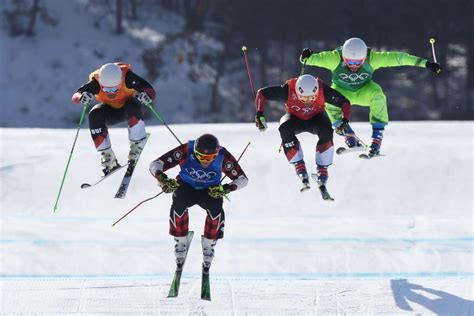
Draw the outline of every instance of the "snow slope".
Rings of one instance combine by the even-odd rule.
[[[150,161],[178,144],[163,126],[148,127],[152,134],[138,166],[126,200],[112,198],[122,177],[118,174],[95,188],[80,190],[80,183],[93,181],[100,173],[99,160],[86,129],[81,129],[57,213],[51,212],[76,130],[26,129],[0,129],[1,223],[0,314],[97,314],[288,315],[470,315],[474,314],[473,269],[473,122],[394,122],[387,128],[383,148],[386,156],[369,161],[360,160],[354,155],[336,156],[330,171],[329,189],[336,202],[322,201],[316,188],[300,194],[298,179],[282,154],[278,153],[279,140],[277,125],[271,123],[268,131],[261,133],[251,124],[185,125],[170,126],[181,140],[185,141],[205,132],[215,133],[223,145],[237,157],[249,140],[251,146],[240,162],[250,180],[247,188],[230,194],[231,202],[225,202],[226,218],[225,238],[218,242],[211,277],[213,302],[204,302],[199,299],[201,257],[199,239],[194,240],[183,276],[180,298],[166,299],[174,263],[172,238],[168,234],[168,214],[171,196],[161,196],[144,204],[112,229],[113,222],[139,202],[159,192],[156,183],[147,170]],[[118,158],[127,156],[127,131],[122,128],[109,130]],[[309,168],[314,172],[314,156],[315,138],[308,134],[300,135]],[[200,235],[204,224],[204,211],[194,206],[190,211],[190,227]],[[368,123],[354,123],[354,128],[367,142],[370,132]],[[342,145],[342,138],[336,137],[336,146]],[[168,173],[175,176],[177,168]]]
[[[10,37],[6,26],[0,29],[0,65],[2,69],[0,84],[4,87],[2,95],[3,106],[0,121],[0,127],[38,127],[42,128],[69,127],[77,122],[77,107],[71,103],[71,95],[87,81],[90,73],[105,63],[119,61],[130,63],[136,73],[149,81],[157,92],[156,106],[165,116],[168,122],[190,122],[215,120],[215,116],[206,119],[211,96],[211,87],[215,79],[216,71],[205,59],[211,59],[222,50],[222,44],[211,37],[204,34],[175,35],[181,33],[184,22],[181,17],[164,9],[158,9],[156,5],[143,4],[139,19],[135,21],[128,19],[124,20],[124,33],[118,36],[114,30],[115,22],[113,13],[107,10],[105,4],[90,4],[84,0],[65,1],[59,0],[44,0],[39,4],[47,8],[48,14],[56,19],[57,25],[46,25],[39,20],[35,25],[35,37]],[[12,7],[10,2],[0,2],[0,9]],[[144,57],[149,59],[147,68],[144,63]],[[157,124],[152,118],[149,124]],[[242,76],[246,74],[242,67]]]

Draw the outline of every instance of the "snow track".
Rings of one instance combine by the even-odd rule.
[[[335,156],[329,171],[328,189],[337,201],[331,203],[323,202],[316,188],[302,195],[299,191],[299,181],[283,155],[278,153],[279,138],[276,124],[271,124],[265,133],[258,132],[252,124],[218,125],[175,125],[172,130],[184,141],[208,132],[216,134],[224,146],[237,156],[249,140],[252,144],[240,162],[249,179],[248,188],[230,194],[230,202],[225,201],[226,221],[225,238],[217,243],[211,274],[212,302],[200,300],[201,246],[196,242],[190,248],[178,298],[166,298],[174,270],[173,242],[168,233],[168,219],[171,196],[165,195],[144,204],[112,229],[111,224],[140,201],[157,193],[157,184],[147,170],[148,163],[178,144],[163,127],[149,127],[151,137],[126,198],[121,201],[113,198],[120,175],[91,189],[81,191],[80,184],[100,174],[99,157],[94,150],[89,134],[81,131],[57,212],[53,214],[52,209],[75,130],[0,129],[1,141],[0,314],[35,314],[234,315],[474,315],[473,268],[474,227],[473,222],[473,122],[391,123],[385,134],[383,151],[387,155],[377,160],[363,161],[352,155]],[[129,149],[126,129],[109,129],[114,149],[119,161],[126,158]],[[300,137],[309,171],[313,173],[315,137],[303,133]],[[194,206],[190,211],[190,229],[201,235],[206,213]],[[369,124],[356,123],[352,126],[365,142],[370,134]],[[342,138],[335,136],[335,146],[342,145]],[[176,169],[168,173],[174,177]]]

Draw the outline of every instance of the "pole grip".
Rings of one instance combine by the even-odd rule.
[[[434,38],[430,38],[429,42],[430,42],[431,45],[433,58],[434,62],[438,63],[437,62],[437,60],[435,50],[434,43],[435,45],[435,40]]]

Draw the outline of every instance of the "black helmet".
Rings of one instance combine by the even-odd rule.
[[[194,152],[197,159],[201,161],[213,161],[217,156],[219,149],[219,144],[218,139],[214,136],[210,134],[204,134],[195,140],[194,148]]]

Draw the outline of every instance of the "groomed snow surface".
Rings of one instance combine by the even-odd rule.
[[[77,129],[0,129],[1,141],[0,182],[1,196],[0,283],[1,289],[0,314],[74,314],[231,315],[474,315],[473,269],[473,122],[393,122],[386,129],[383,150],[386,156],[367,161],[359,159],[356,153],[334,157],[328,188],[336,201],[324,202],[314,184],[309,192],[299,193],[299,181],[283,155],[278,153],[280,140],[276,124],[271,124],[266,132],[260,133],[253,124],[211,125],[175,125],[170,127],[183,142],[207,132],[214,133],[237,158],[248,141],[252,143],[240,162],[250,181],[247,187],[231,194],[225,203],[226,219],[225,238],[218,242],[211,272],[212,302],[200,300],[200,275],[201,253],[199,236],[203,231],[205,212],[197,207],[190,208],[190,228],[196,232],[183,275],[179,298],[166,298],[174,269],[173,239],[168,234],[168,216],[172,196],[162,195],[142,205],[112,229],[111,224],[139,202],[160,192],[155,181],[148,171],[148,165],[153,159],[179,144],[163,126],[148,127],[151,136],[143,153],[125,200],[113,199],[121,179],[121,172],[93,188],[81,189],[80,185],[100,177],[99,155],[95,152],[86,124],[80,132],[57,211],[53,214],[53,207],[75,134]],[[114,150],[120,161],[124,162],[128,152],[127,130],[113,127],[110,132]],[[308,170],[315,172],[314,151],[317,138],[309,134],[300,134]],[[353,127],[362,139],[369,143],[370,127],[369,123],[354,123]],[[335,136],[335,147],[343,145],[342,137]],[[176,175],[176,168],[169,171],[168,175]]]

